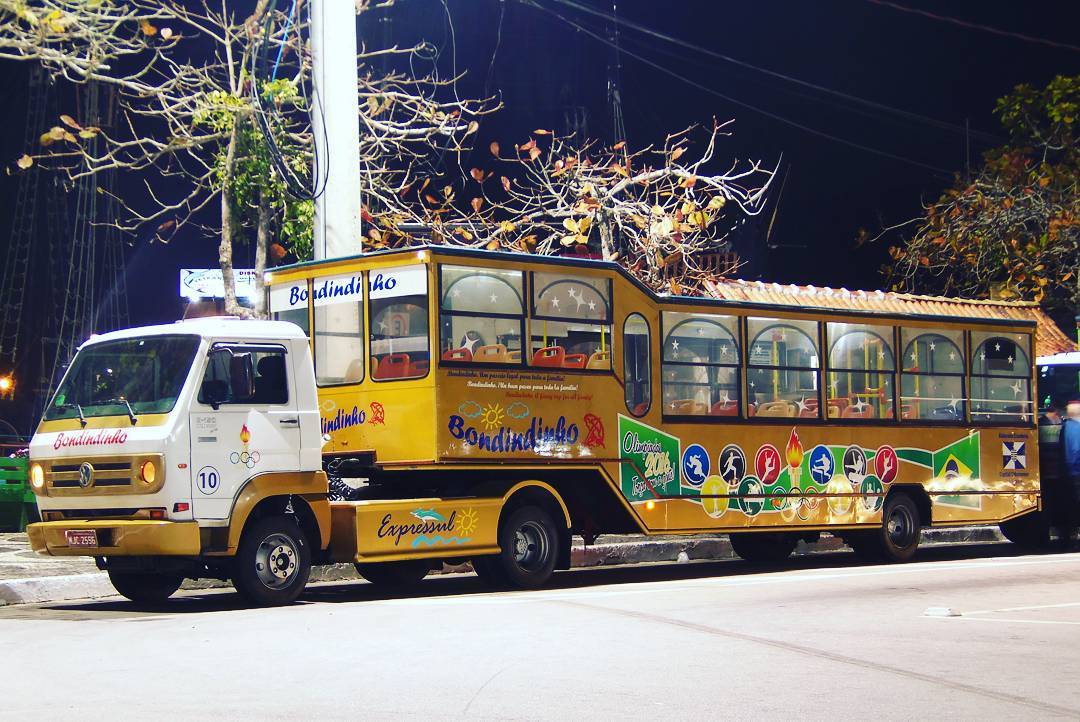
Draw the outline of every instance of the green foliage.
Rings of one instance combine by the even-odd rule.
[[[969,182],[959,177],[938,201],[928,206],[916,232],[903,247],[889,249],[896,264],[885,270],[896,290],[982,297],[1016,298],[1039,301],[1051,307],[1075,307],[1080,300],[1080,140],[1076,133],[1080,112],[1080,77],[1059,76],[1041,90],[1023,84],[997,102],[996,114],[1009,134],[1009,143],[986,153],[977,176]]]

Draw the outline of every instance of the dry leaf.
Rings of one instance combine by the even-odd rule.
[[[534,146],[529,152],[530,161],[535,161],[541,154],[541,150]]]
[[[542,129],[537,129],[532,132],[536,135],[541,135],[541,136],[550,134],[550,131]]]
[[[475,213],[479,213],[483,205],[483,199],[479,197],[475,197],[471,200],[470,204],[472,208]]]
[[[471,177],[477,182],[479,183],[483,182],[484,178],[484,173],[481,169],[475,168],[471,168],[470,173]]]
[[[501,176],[500,178],[503,189],[508,193],[511,191],[511,183],[510,179],[505,176]]]
[[[66,125],[71,128],[78,130],[82,129],[80,125],[70,116],[65,114],[59,116],[61,121]]]
[[[157,34],[158,29],[154,26],[147,20],[140,21],[140,29],[146,36],[151,37]]]
[[[498,142],[492,141],[489,146],[489,150],[493,156],[498,157],[500,152],[500,146]]]
[[[20,169],[25,170],[31,167],[34,163],[33,158],[25,154],[16,161],[16,164]]]

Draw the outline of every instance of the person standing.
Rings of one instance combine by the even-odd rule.
[[[1066,522],[1061,530],[1061,545],[1069,549],[1074,543],[1072,538],[1080,523],[1080,400],[1073,400],[1068,403],[1059,438],[1059,445],[1061,457],[1061,469],[1060,488],[1066,498],[1062,499]]]

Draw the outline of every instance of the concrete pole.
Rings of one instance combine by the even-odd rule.
[[[361,199],[360,192],[356,14],[353,0],[311,0],[311,29],[313,88],[312,128],[314,136],[314,185],[323,192],[315,199],[314,258],[318,260],[354,255],[362,251],[360,216]]]

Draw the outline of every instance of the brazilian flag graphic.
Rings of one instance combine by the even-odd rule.
[[[971,490],[978,490],[980,474],[980,434],[972,434],[933,453],[933,470],[937,488],[960,491]],[[974,494],[938,495],[936,502],[943,505],[972,509],[981,509],[981,495]]]

